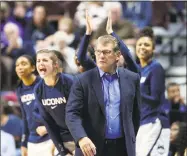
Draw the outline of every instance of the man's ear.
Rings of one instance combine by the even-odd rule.
[[[117,60],[118,61],[119,61],[121,54],[121,52],[119,51],[116,52]]]
[[[119,58],[121,55],[121,51],[117,51],[116,54]]]

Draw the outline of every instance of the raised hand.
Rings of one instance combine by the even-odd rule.
[[[85,11],[86,19],[86,35],[91,35],[93,28],[91,20],[91,18],[88,13],[88,10]]]
[[[81,138],[79,141],[79,145],[81,149],[84,156],[92,156],[96,155],[96,148],[92,141],[87,137],[83,137],[85,138]]]
[[[111,12],[109,10],[108,17],[106,28],[107,33],[110,34],[113,32],[112,25]]]

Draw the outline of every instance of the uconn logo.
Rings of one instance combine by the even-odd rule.
[[[34,93],[30,94],[22,95],[21,97],[21,101],[22,103],[26,103],[28,106],[30,104],[32,100],[36,100],[35,99]]]
[[[63,98],[61,97],[57,98],[54,98],[42,99],[42,104],[45,106],[51,106],[51,110],[52,109],[56,108],[58,104],[65,104],[66,103],[66,99],[64,96]]]

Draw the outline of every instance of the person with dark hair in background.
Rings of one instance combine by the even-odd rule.
[[[9,89],[16,86],[13,85],[15,85],[17,80],[17,76],[14,69],[15,67],[15,65],[16,59],[22,55],[26,54],[32,56],[36,55],[35,54],[34,48],[29,44],[24,44],[24,40],[22,39],[20,34],[19,27],[14,23],[13,23],[9,22],[11,23],[6,23],[5,27],[4,25],[4,30],[5,36],[7,40],[7,44],[1,51],[2,62],[5,66],[7,70],[7,75],[4,76],[6,77],[8,82],[7,83],[11,86],[7,89]]]
[[[169,137],[170,133],[168,116],[164,112],[162,109],[166,101],[165,96],[165,75],[164,70],[160,63],[153,59],[154,48],[155,46],[153,30],[149,27],[144,27],[140,32],[136,45],[136,53],[140,63],[139,68],[141,72],[140,87],[141,93],[142,103],[140,107],[141,116],[140,123],[140,127],[137,135],[136,150],[136,155],[139,156],[155,155],[160,156],[158,155],[166,156],[168,155],[169,147]]]
[[[16,156],[16,150],[15,141],[13,135],[10,134],[2,130],[0,130],[0,134],[1,138],[0,137],[1,145],[1,149],[0,147],[1,151],[1,155],[4,156]]]
[[[169,156],[186,156],[187,152],[187,123],[183,122],[176,121],[178,122],[174,122],[171,126],[170,144],[170,151]]]
[[[36,85],[40,80],[40,78],[34,74],[35,70],[35,63],[31,56],[27,55],[21,55],[16,61],[16,65],[15,69],[18,76],[21,81],[20,82],[16,90],[19,103],[21,108],[23,121],[23,130],[22,139],[21,150],[22,156],[33,156],[40,155],[51,156],[52,154],[53,143],[50,139],[45,127],[43,123],[42,123],[38,112],[38,115],[34,117],[33,114],[34,109],[35,110],[35,102],[34,88]]]
[[[20,154],[20,146],[22,131],[22,123],[21,118],[19,118],[16,114],[15,116],[14,111],[12,107],[8,105],[8,103],[6,101],[3,101],[1,98],[0,111],[1,130],[12,135],[14,138],[14,145],[16,148],[16,153],[19,154]],[[11,139],[10,142],[11,143],[12,141],[11,136],[7,136]],[[3,136],[2,136],[0,137],[5,137]],[[2,102],[6,102],[4,103]],[[2,152],[1,154],[3,154]]]
[[[55,31],[55,29],[48,23],[47,18],[47,13],[45,7],[41,5],[38,5],[34,7],[33,12],[33,16],[32,20],[28,24],[26,27],[24,35],[24,41],[27,42],[32,43],[35,47],[36,42],[40,40],[43,40],[48,36],[54,33]]]
[[[182,112],[187,112],[187,107],[184,101],[184,99],[182,96],[181,98],[180,87],[178,83],[171,82],[173,83],[169,83],[167,86],[167,91],[168,99],[171,104],[171,110],[176,110]]]
[[[54,149],[54,154],[57,154],[59,151],[59,155],[64,156],[65,154],[72,155],[74,154],[75,146],[73,139],[66,125],[65,120],[65,113],[66,105],[69,95],[70,90],[72,83],[72,79],[69,75],[62,73],[62,68],[60,64],[61,63],[59,57],[57,57],[56,52],[52,50],[43,49],[43,50],[38,51],[36,57],[36,64],[37,70],[39,74],[42,79],[34,89],[35,96],[37,101],[36,104],[36,108],[38,108],[41,116],[44,121],[44,123],[50,136],[52,140],[55,145]],[[55,150],[57,149],[58,151]]]

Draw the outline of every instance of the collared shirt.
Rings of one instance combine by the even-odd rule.
[[[116,69],[116,73],[112,75],[108,73],[103,72],[100,68],[99,70],[100,76],[102,79],[102,87],[104,94],[104,100],[106,116],[106,121],[107,121],[106,125],[105,138],[112,139],[114,139],[122,137],[122,132],[120,114],[120,91],[118,77],[119,79],[118,72]]]

